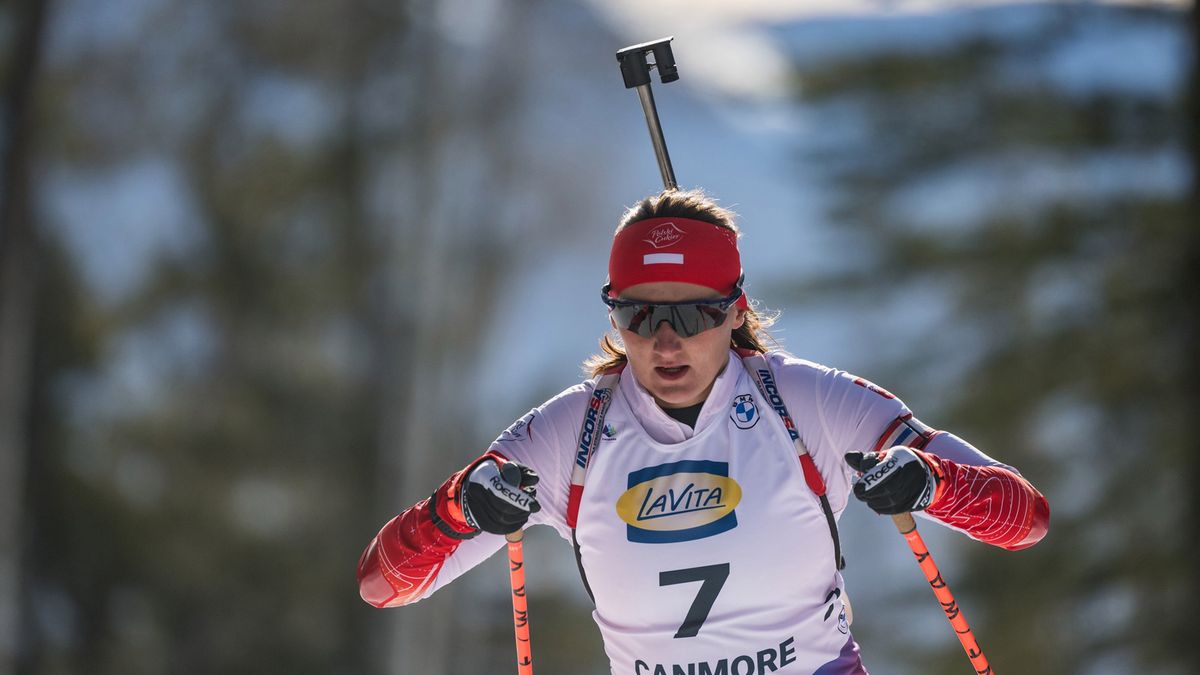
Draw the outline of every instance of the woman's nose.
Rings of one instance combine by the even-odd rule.
[[[657,351],[674,351],[680,348],[682,343],[682,339],[675,331],[669,322],[661,321],[653,333],[654,346]]]

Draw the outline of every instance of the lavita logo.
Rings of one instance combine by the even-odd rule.
[[[704,538],[725,532],[737,526],[735,509],[742,496],[741,486],[729,476],[728,463],[702,460],[687,460],[645,468],[629,473],[628,488],[617,500],[616,513],[627,525],[628,541],[640,543],[670,543]]]

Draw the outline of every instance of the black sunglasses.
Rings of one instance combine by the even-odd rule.
[[[602,299],[609,308],[611,317],[618,328],[634,332],[643,337],[650,338],[662,322],[667,322],[680,337],[692,337],[702,332],[722,325],[726,319],[730,308],[743,294],[740,278],[732,294],[721,299],[662,303],[650,303],[610,298],[611,283],[602,287]]]

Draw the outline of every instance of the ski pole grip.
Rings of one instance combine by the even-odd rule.
[[[507,542],[514,543],[520,543],[523,539],[523,529],[518,529],[517,531],[504,535]]]
[[[915,530],[916,526],[915,520],[909,511],[904,513],[891,515],[893,522],[900,534],[906,535]]]

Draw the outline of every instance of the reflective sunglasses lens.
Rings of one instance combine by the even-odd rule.
[[[634,332],[643,337],[652,337],[654,332],[661,323],[666,322],[680,337],[692,337],[706,330],[722,325],[728,313],[716,306],[705,304],[695,305],[667,305],[663,306],[649,305],[619,306],[612,309],[612,315],[618,327]]]
[[[623,305],[612,308],[610,312],[616,326],[620,329],[635,332],[642,334],[642,328],[643,324],[649,325],[647,320],[654,307],[647,305],[627,306]]]

